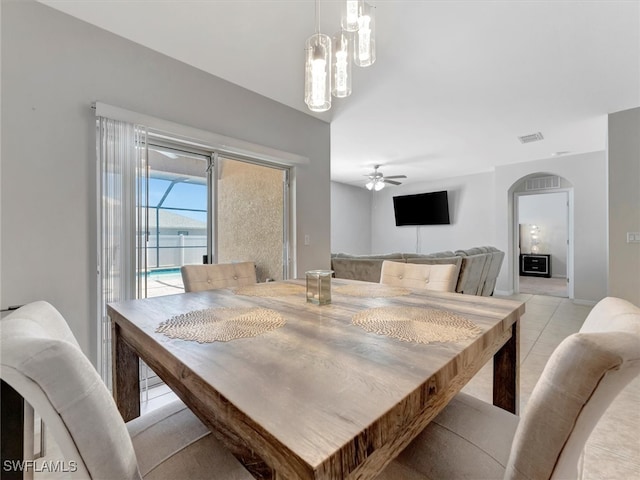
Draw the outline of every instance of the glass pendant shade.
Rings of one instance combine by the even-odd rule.
[[[375,61],[375,9],[376,8],[363,1],[358,20],[358,30],[356,34],[356,44],[354,50],[354,62],[357,66],[364,67],[372,65]]]
[[[377,181],[374,186],[374,190],[377,191],[379,191],[383,189],[385,185],[383,181]]]
[[[352,73],[351,69],[352,57],[352,40],[353,36],[343,31],[333,36],[332,65],[332,96],[339,98],[343,98],[349,96],[352,91]]]
[[[358,19],[360,12],[362,8],[363,0],[343,0],[342,5],[342,17],[341,24],[343,30],[349,32],[353,32],[357,31],[359,27],[358,23]]]
[[[305,102],[310,110],[316,112],[321,112],[329,110],[331,106],[331,40],[329,36],[317,33],[308,38],[305,47],[306,52],[305,73]]]

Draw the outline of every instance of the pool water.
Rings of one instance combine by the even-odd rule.
[[[166,268],[154,269],[146,272],[147,278],[160,277],[171,275],[180,275],[180,267],[173,267],[171,268]]]

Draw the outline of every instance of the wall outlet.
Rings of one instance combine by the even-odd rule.
[[[627,232],[627,243],[640,243],[640,232]]]
[[[306,234],[304,237],[304,245],[310,245],[310,235]]]

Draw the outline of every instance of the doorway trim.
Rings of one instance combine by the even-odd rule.
[[[575,283],[574,268],[574,191],[573,187],[563,187],[550,190],[533,190],[525,192],[521,191],[513,191],[512,229],[513,273],[513,292],[516,294],[520,293],[519,280],[519,266],[520,260],[519,256],[520,252],[519,245],[519,199],[523,196],[548,194],[566,192],[567,196],[567,277],[568,281],[567,288],[568,299],[575,299],[574,287]],[[534,174],[522,178],[513,184],[518,185],[528,178],[537,176],[540,174]]]

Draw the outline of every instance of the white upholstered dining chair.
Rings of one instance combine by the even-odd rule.
[[[255,284],[257,281],[255,265],[253,262],[238,262],[240,263],[186,265],[181,267],[181,273],[186,292],[195,292],[220,288],[235,287]]]
[[[95,479],[152,479],[201,478],[225,480],[252,480],[252,476],[213,436],[206,427],[180,402],[175,402],[125,424],[108,390],[96,370],[82,351],[62,315],[47,302],[41,301],[26,305],[0,321],[0,377],[12,387],[40,414],[63,454],[72,478]]]
[[[545,480],[581,478],[583,448],[591,432],[612,401],[629,382],[640,374],[640,308],[622,299],[608,297],[599,302],[591,311],[579,332],[568,337],[554,351],[534,389],[522,416],[518,417],[466,394],[459,394],[379,476],[378,480],[507,479]]]
[[[421,289],[436,291],[451,292],[455,290],[457,280],[458,266],[454,264],[424,264],[404,263],[386,260],[382,264],[380,283],[393,286]]]

